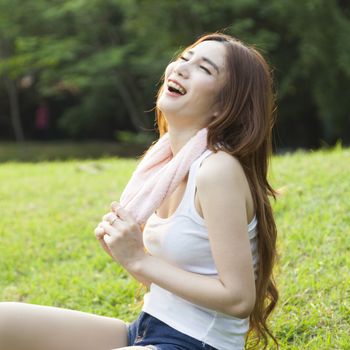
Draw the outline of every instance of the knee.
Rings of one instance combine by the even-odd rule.
[[[0,339],[2,339],[8,323],[7,321],[9,321],[11,314],[11,308],[16,307],[15,305],[18,303],[10,302],[0,302]]]
[[[0,325],[3,325],[4,321],[14,313],[17,313],[21,307],[22,303],[18,302],[0,302]]]
[[[27,304],[19,302],[0,302],[0,330],[1,332],[4,328],[8,329],[9,326],[14,326],[16,323],[16,319],[17,321],[21,319],[21,313],[23,317],[23,311],[24,311]]]
[[[17,324],[16,320],[20,319],[21,309],[21,303],[15,302],[0,302],[0,350],[10,349],[11,343],[18,333],[16,329],[16,324]]]

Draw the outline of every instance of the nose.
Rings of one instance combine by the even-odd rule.
[[[174,68],[174,72],[178,75],[184,78],[188,78],[189,74],[189,71],[187,66],[187,62],[185,61],[181,61],[177,63],[177,64]]]

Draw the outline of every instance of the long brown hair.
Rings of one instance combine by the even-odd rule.
[[[189,49],[204,41],[213,40],[223,43],[226,48],[227,81],[222,90],[218,92],[217,101],[221,107],[221,114],[211,120],[207,126],[208,130],[208,148],[215,152],[219,151],[217,143],[222,144],[220,149],[235,157],[239,160],[245,172],[253,198],[258,224],[258,246],[259,260],[256,284],[256,300],[254,308],[250,316],[250,327],[247,337],[246,348],[254,348],[263,339],[263,348],[266,349],[269,335],[278,348],[278,343],[268,326],[267,319],[275,307],[278,299],[278,294],[273,275],[273,268],[276,258],[276,246],[277,230],[272,210],[268,196],[272,196],[275,200],[279,193],[272,188],[267,179],[269,160],[272,154],[272,129],[275,122],[275,95],[272,75],[272,71],[264,58],[254,47],[246,45],[234,37],[221,33],[212,33],[200,37],[196,42],[185,49]],[[167,122],[161,111],[156,106],[156,116],[158,129],[160,137],[167,131]],[[162,92],[163,84],[157,93],[158,98]]]

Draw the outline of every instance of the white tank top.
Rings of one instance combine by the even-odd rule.
[[[175,212],[168,218],[160,218],[155,212],[150,216],[145,225],[143,233],[144,244],[149,253],[183,269],[191,272],[205,275],[215,278],[219,278],[212,255],[205,221],[198,213],[195,207],[195,191],[196,187],[195,180],[196,174],[203,160],[213,152],[207,149],[191,166],[185,191],[182,200]],[[244,350],[245,337],[249,327],[249,318],[243,319],[233,317],[192,303],[152,283],[149,291],[144,297],[143,311],[152,315],[177,330],[221,350]],[[257,248],[257,220],[255,216],[248,226],[248,235],[250,240],[255,274],[257,270],[258,257]]]

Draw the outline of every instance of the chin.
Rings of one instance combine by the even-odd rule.
[[[179,110],[178,106],[174,106],[174,104],[169,101],[168,101],[163,96],[159,98],[156,104],[156,106],[161,112],[165,114],[169,113],[173,113],[171,114],[178,112]]]

